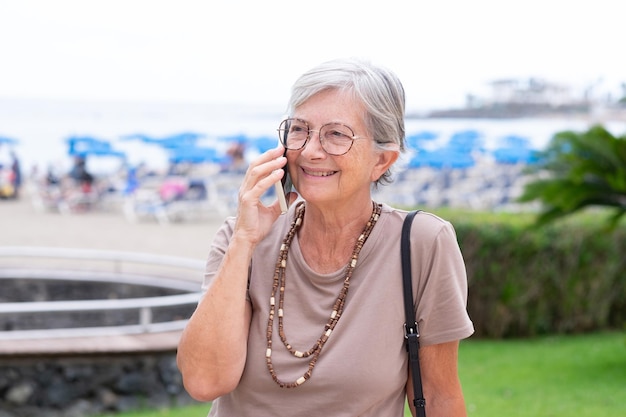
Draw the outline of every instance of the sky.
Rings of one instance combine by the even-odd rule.
[[[323,61],[340,57],[354,56],[368,59],[394,70],[404,83],[409,111],[463,106],[467,93],[484,93],[489,80],[536,77],[580,89],[593,85],[597,94],[621,94],[620,84],[626,82],[626,60],[623,53],[623,14],[620,0],[428,0],[324,0],[301,2],[294,0],[239,0],[221,1],[199,0],[0,0],[0,98],[30,98],[127,101],[177,101],[285,105],[291,85],[300,74]]]

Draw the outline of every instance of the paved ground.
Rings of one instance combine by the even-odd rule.
[[[176,223],[162,226],[153,220],[144,220],[132,224],[120,213],[85,213],[64,215],[54,212],[38,212],[27,195],[18,200],[0,200],[0,246],[46,246],[62,248],[75,248],[117,250],[177,256],[204,260],[214,234],[224,220],[223,215],[210,214],[200,221]]]

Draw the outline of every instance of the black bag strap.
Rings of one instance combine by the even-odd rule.
[[[406,318],[405,327],[405,337],[409,360],[409,365],[412,372],[414,397],[413,403],[418,417],[425,417],[425,401],[422,388],[420,367],[419,360],[419,332],[413,305],[411,270],[411,262],[410,239],[411,225],[415,216],[420,210],[408,212],[403,224],[401,236],[401,252],[405,314]]]

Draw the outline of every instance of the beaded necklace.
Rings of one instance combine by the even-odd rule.
[[[303,201],[296,208],[296,215],[286,236],[283,241],[275,268],[272,291],[270,299],[270,308],[266,334],[267,340],[266,363],[273,380],[282,388],[295,388],[310,379],[314,367],[324,346],[341,317],[348,291],[350,279],[356,266],[359,253],[380,216],[382,205],[373,202],[372,214],[354,247],[350,261],[346,267],[343,286],[334,305],[328,321],[325,326],[322,334],[309,350],[304,352],[295,350],[287,340],[284,330],[284,295],[286,283],[285,272],[289,248],[294,237],[301,225],[305,210],[305,205]],[[274,318],[277,314],[278,318],[278,330],[281,341],[287,350],[296,358],[305,358],[312,357],[309,363],[308,368],[304,375],[293,382],[288,383],[280,380],[275,372],[272,361],[272,341]],[[278,311],[276,311],[276,301],[278,301]]]

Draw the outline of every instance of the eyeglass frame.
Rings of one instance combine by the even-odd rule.
[[[317,132],[321,147],[327,154],[334,156],[341,156],[347,154],[351,149],[355,140],[364,139],[368,138],[355,135],[353,129],[349,126],[345,124],[337,122],[330,122],[323,125],[318,130],[311,129],[308,122],[299,118],[286,118],[280,122],[279,127],[277,130],[280,143],[284,146],[286,150],[300,150],[305,147],[311,138],[311,132]],[[348,136],[351,140],[350,146],[348,148],[345,152],[338,154],[328,152],[324,146],[324,141],[319,132],[329,125],[337,125],[345,127],[351,131],[353,136]],[[288,129],[280,129],[286,122],[291,120],[295,120],[303,123],[307,129],[307,137],[299,148],[288,148],[286,144],[283,141],[283,135],[281,135],[281,130],[284,131]]]

